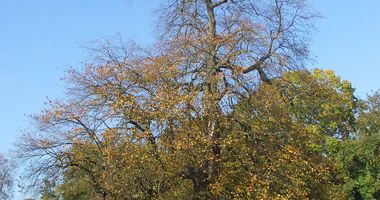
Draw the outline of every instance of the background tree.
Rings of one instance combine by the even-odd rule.
[[[9,199],[12,197],[11,193],[13,185],[12,171],[13,169],[12,165],[9,160],[7,160],[1,153],[0,155],[0,199]]]
[[[379,157],[380,149],[380,102],[379,93],[377,91],[366,99],[361,101],[355,127],[356,131],[352,133],[351,139],[343,142],[332,138],[329,142],[331,157],[337,160],[341,168],[341,175],[343,178],[343,190],[349,199],[380,199],[380,161]]]
[[[64,176],[65,176],[63,183],[58,186],[58,189],[59,193],[63,199],[67,200],[72,199],[80,200],[95,199],[93,200],[99,199],[97,194],[95,193],[94,188],[91,184],[91,181],[83,174],[82,170],[76,170],[76,168],[72,168],[67,171]]]
[[[363,137],[378,133],[380,132],[380,91],[376,91],[375,93],[367,97],[367,99],[362,101],[361,104],[361,109],[359,110],[357,122],[357,127],[358,131],[361,135],[357,137]]]
[[[59,199],[56,191],[56,185],[55,181],[51,181],[47,179],[45,179],[43,185],[41,189],[41,194],[42,194],[40,199],[43,200],[57,200]]]

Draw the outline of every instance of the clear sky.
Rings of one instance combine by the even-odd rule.
[[[80,66],[80,62],[86,57],[87,53],[82,47],[97,39],[105,39],[120,33],[127,39],[134,39],[147,44],[151,42],[153,37],[153,26],[154,19],[151,12],[158,0],[137,0],[133,1],[123,0],[29,0],[0,0],[0,152],[5,152],[12,147],[20,130],[28,127],[28,115],[35,113],[43,108],[46,97],[53,99],[63,97],[64,84],[60,79],[64,74],[64,70],[71,66]],[[332,69],[345,79],[351,80],[357,89],[357,94],[364,97],[366,93],[380,88],[378,77],[380,73],[380,0],[372,0],[350,1],[346,0],[310,0],[315,8],[325,16],[317,24],[318,32],[314,34],[311,48],[316,61],[313,67],[319,67]]]

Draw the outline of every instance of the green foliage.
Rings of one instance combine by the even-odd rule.
[[[88,179],[80,170],[76,171],[74,167],[65,174],[65,178],[63,183],[59,185],[58,189],[63,200],[85,200],[94,199],[94,200],[97,198],[94,191],[93,192],[93,187]]]
[[[361,108],[358,114],[357,124],[356,127],[360,135],[364,136],[373,134],[380,133],[380,91],[376,91],[373,95],[369,96],[366,100],[362,100],[360,104]]]
[[[291,198],[304,199],[343,199],[343,194],[340,189],[339,180],[336,176],[339,172],[332,158],[324,156],[327,152],[325,148],[325,139],[336,137],[344,137],[342,131],[352,130],[356,100],[353,96],[353,90],[349,82],[342,81],[331,71],[314,70],[313,74],[307,71],[289,72],[268,84],[263,85],[252,95],[246,100],[241,102],[235,109],[233,116],[233,123],[223,127],[226,132],[223,144],[222,155],[223,163],[221,181],[215,185],[220,193],[220,198],[230,199],[235,198],[256,199],[287,199]]]
[[[357,101],[353,94],[354,90],[351,85],[351,83],[335,75],[333,71],[329,70],[324,71],[316,68],[311,75],[309,72],[298,72],[290,73],[284,76],[284,80],[287,82],[283,90],[284,96],[290,103],[289,111],[293,113],[295,117],[306,125],[313,125],[318,129],[317,131],[326,135],[344,138],[348,138],[350,133],[353,129],[353,124],[355,120],[354,116],[357,105]]]
[[[341,173],[340,175],[343,180],[343,189],[349,199],[365,199],[371,200],[380,199],[380,134],[379,130],[380,114],[379,110],[380,106],[380,101],[379,94],[377,91],[373,96],[369,96],[367,100],[361,101],[361,108],[359,111],[356,124],[357,131],[353,135],[352,139],[344,141],[339,141],[336,139],[331,139],[329,142],[329,148],[330,156],[336,159],[341,168]]]

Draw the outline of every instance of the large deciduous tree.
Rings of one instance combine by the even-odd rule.
[[[49,108],[33,117],[38,130],[25,133],[19,146],[23,157],[29,159],[31,166],[30,171],[38,178],[46,179],[46,173],[62,185],[64,195],[96,199],[271,199],[338,198],[334,164],[326,157],[325,144],[326,137],[337,137],[346,138],[352,121],[355,102],[350,84],[341,80],[332,73],[319,70],[312,73],[306,71],[292,72],[288,71],[301,69],[308,58],[308,38],[316,15],[308,10],[305,0],[172,0],[165,3],[156,11],[160,14],[158,42],[151,48],[142,48],[135,44],[112,46],[106,45],[97,49],[98,55],[81,70],[69,70],[66,79],[71,85],[68,89],[68,98],[63,101],[48,101]],[[74,191],[67,189],[78,184],[84,186],[83,190]]]

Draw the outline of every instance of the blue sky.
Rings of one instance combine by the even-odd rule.
[[[64,75],[64,71],[71,66],[80,66],[80,62],[86,57],[87,53],[82,47],[97,39],[105,39],[120,33],[127,39],[133,39],[147,44],[152,41],[154,19],[151,12],[157,1],[139,0],[132,1],[124,0],[115,0],[111,1],[95,0],[0,0],[0,145],[0,152],[5,152],[12,147],[20,130],[28,127],[28,115],[35,113],[43,108],[46,97],[53,98],[59,98],[64,96],[64,83],[59,79]],[[377,78],[380,74],[380,12],[380,0],[349,1],[345,0],[314,0],[312,5],[325,16],[317,24],[318,32],[314,34],[311,49],[316,62],[313,67],[329,68],[334,70],[345,79],[351,80],[357,89],[357,94],[363,97],[367,93],[380,87],[380,82]]]
[[[379,13],[380,4],[380,0],[363,0],[359,1],[337,0],[313,0],[314,6],[324,15],[324,19],[320,20],[317,24],[319,32],[316,33],[311,48],[317,62],[314,67],[327,68],[335,70],[337,74],[346,79],[350,80],[357,89],[356,95],[364,97],[373,90],[380,89],[380,19],[380,11]]]

